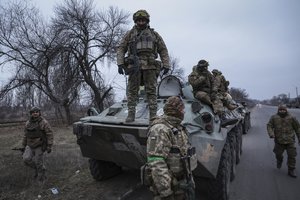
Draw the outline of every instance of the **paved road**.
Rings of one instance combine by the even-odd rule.
[[[266,125],[271,115],[277,112],[277,108],[269,106],[258,106],[253,109],[251,117],[252,127],[247,135],[243,135],[243,153],[240,164],[238,165],[237,170],[236,179],[232,182],[230,190],[230,200],[295,200],[300,199],[300,161],[299,156],[300,156],[299,145],[297,148],[298,155],[297,160],[297,167],[296,171],[299,177],[296,179],[287,176],[286,155],[284,161],[283,166],[279,171],[276,167],[276,160],[272,151],[273,149],[274,142],[267,136]],[[289,111],[300,121],[300,109],[290,109]]]
[[[252,127],[246,135],[243,135],[243,152],[240,163],[237,167],[237,172],[235,180],[230,184],[230,200],[296,200],[300,199],[300,146],[297,147],[298,156],[297,159],[297,167],[296,171],[299,176],[297,179],[292,178],[287,175],[286,156],[285,154],[283,167],[279,170],[276,167],[276,162],[274,154],[272,151],[274,142],[267,136],[266,125],[271,115],[277,112],[277,107],[267,106],[256,106],[251,113],[251,119]],[[140,188],[124,199],[145,200],[151,199],[150,193],[144,188]],[[300,121],[300,109],[290,109],[289,111]],[[209,198],[204,194],[196,199],[206,200]]]

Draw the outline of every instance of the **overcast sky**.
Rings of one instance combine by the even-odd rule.
[[[186,78],[191,71],[192,67],[201,59],[205,59],[210,63],[209,70],[216,68],[222,71],[225,76],[230,82],[230,87],[245,89],[251,99],[269,99],[282,93],[296,97],[296,88],[300,91],[300,0],[179,0],[93,0],[98,9],[106,9],[110,6],[114,6],[132,14],[139,9],[146,9],[150,15],[150,26],[156,30],[163,38],[168,48],[170,55],[179,59],[179,66],[184,68]],[[47,18],[52,15],[54,5],[64,0],[32,0]],[[124,78],[117,74],[117,67],[113,65],[107,71],[115,76],[108,76],[107,80],[113,84],[116,83],[116,78],[120,84]],[[134,26],[132,21],[128,28]]]

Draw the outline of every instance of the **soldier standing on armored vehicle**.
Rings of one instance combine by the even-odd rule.
[[[209,63],[205,60],[200,60],[197,65],[193,67],[193,72],[189,75],[188,80],[191,85],[193,89],[193,93],[195,98],[209,105],[211,105],[214,111],[217,115],[221,116],[223,111],[223,105],[217,94],[218,93],[218,89],[213,76],[209,70],[208,69]]]
[[[184,105],[181,99],[177,96],[173,96],[168,98],[163,110],[164,110],[164,115],[160,117],[155,118],[149,128],[147,144],[147,164],[149,168],[148,176],[150,180],[150,189],[153,193],[155,200],[174,200],[193,199],[195,198],[194,189],[195,186],[192,175],[192,170],[196,168],[195,148],[192,149],[188,141],[188,136],[185,128],[181,124],[184,117]]]
[[[272,116],[267,124],[267,130],[270,138],[274,139],[275,144],[273,152],[275,153],[277,161],[277,168],[280,169],[282,165],[283,158],[283,154],[286,149],[288,158],[287,160],[288,170],[288,175],[295,178],[297,177],[296,172],[295,174],[296,158],[297,153],[295,145],[295,133],[296,133],[298,140],[300,146],[300,126],[298,120],[294,117],[289,114],[285,105],[279,105],[277,114]]]
[[[213,69],[212,72],[214,79],[215,87],[216,87],[218,92],[217,93],[218,99],[220,99],[225,107],[226,107],[230,110],[233,110],[238,107],[237,106],[232,104],[230,100],[230,99],[227,98],[229,93],[228,92],[229,81],[226,80],[221,71],[217,70],[218,69]]]
[[[117,55],[118,73],[129,75],[127,96],[128,102],[128,115],[125,121],[128,122],[132,122],[135,120],[136,106],[138,98],[139,85],[145,85],[145,91],[146,91],[149,108],[149,120],[156,116],[157,108],[157,98],[156,94],[157,78],[161,70],[163,70],[163,74],[167,74],[170,67],[168,51],[166,46],[161,36],[149,26],[150,16],[146,10],[139,10],[133,14],[133,20],[135,24],[133,28],[125,34],[124,38],[121,41],[117,51]],[[162,63],[156,60],[159,54]],[[127,52],[127,58],[125,56]]]
[[[23,158],[24,163],[35,170],[35,177],[40,181],[44,181],[45,179],[44,153],[45,151],[50,154],[53,143],[53,134],[50,126],[47,120],[42,117],[40,109],[37,107],[33,107],[30,111],[30,119],[26,122],[25,127],[24,134],[22,142]]]

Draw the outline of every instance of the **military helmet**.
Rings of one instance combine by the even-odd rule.
[[[34,108],[33,106],[30,110],[30,114],[34,113],[35,112],[39,112],[40,114],[40,110],[41,111],[39,107],[34,106]]]
[[[205,67],[209,66],[209,63],[205,60],[200,60],[197,65],[199,67]]]
[[[219,74],[219,71],[217,69],[213,69],[212,72],[214,74]]]
[[[136,22],[137,20],[142,18],[147,20],[147,22],[148,24],[150,20],[150,16],[146,10],[139,10],[133,14],[133,21]]]
[[[181,109],[184,109],[184,104],[181,98],[181,97],[176,96],[172,96],[168,98],[165,105],[164,106],[163,110],[166,115],[176,117],[182,120],[184,116],[183,115],[181,112]]]

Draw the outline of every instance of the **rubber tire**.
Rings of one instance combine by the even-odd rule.
[[[234,129],[236,136],[236,164],[239,164],[242,152],[242,124],[238,124],[240,125],[237,125]]]
[[[230,131],[232,132],[229,132],[230,148],[231,156],[231,168],[230,181],[233,181],[235,179],[236,171],[236,142],[237,142],[236,139],[236,133],[234,131]]]
[[[217,175],[216,179],[212,179],[208,181],[209,186],[208,191],[209,189],[209,198],[212,200],[228,200],[229,198],[230,175],[231,171],[231,164],[230,166],[231,160],[230,145],[228,141],[227,141],[224,146],[221,157],[220,161]]]
[[[117,175],[121,173],[122,171],[121,167],[112,162],[98,160],[90,158],[89,160],[89,164],[90,172],[93,178],[98,181],[102,181],[108,179]]]

